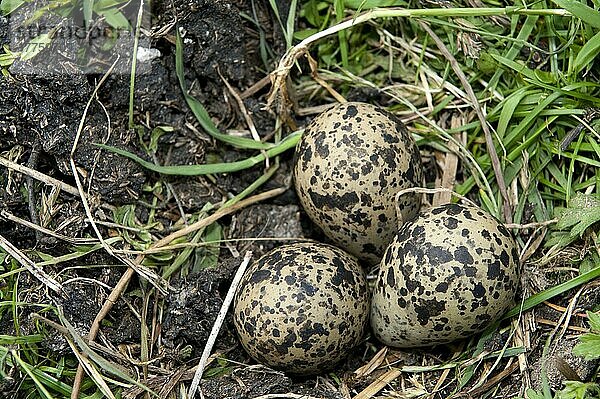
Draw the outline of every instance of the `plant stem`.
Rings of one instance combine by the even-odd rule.
[[[520,7],[510,6],[512,7],[484,8],[445,8],[423,9],[402,9],[398,8],[378,9],[372,9],[362,14],[355,18],[347,20],[310,36],[299,43],[293,48],[298,48],[305,47],[311,43],[334,33],[371,20],[381,18],[407,17],[411,18],[420,17],[445,17],[492,16],[511,15],[515,14],[520,15],[541,15],[572,16],[566,9],[527,9]]]

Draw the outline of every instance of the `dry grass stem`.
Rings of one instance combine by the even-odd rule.
[[[483,185],[489,194],[493,197],[493,191],[487,180],[486,176],[481,167],[474,158],[473,154],[453,137],[454,136],[450,135],[435,122],[422,113],[411,103],[403,98],[402,95],[393,91],[393,86],[391,86],[392,90],[386,90],[387,88],[382,89],[385,93],[389,95],[400,103],[408,107],[411,111],[435,130],[445,140],[456,144],[459,150],[458,155],[461,156],[464,165],[472,168],[473,177],[478,184]]]
[[[220,77],[223,82],[231,95],[235,99],[241,113],[251,133],[253,139],[260,142],[261,140],[255,125],[251,117],[246,108],[242,98],[235,88],[232,87],[228,81],[224,78],[219,69],[217,69]]]
[[[515,332],[513,340],[516,346],[521,346],[530,351],[532,346],[531,341],[531,323],[532,315],[528,313],[523,315],[517,320],[512,322]],[[524,381],[525,386],[530,386],[530,379],[528,371],[529,369],[529,363],[527,353],[522,353],[517,356],[520,372]]]
[[[24,174],[49,185],[58,187],[62,190],[72,195],[78,196],[79,192],[77,188],[70,185],[59,180],[46,175],[38,171],[11,161],[1,156],[0,157],[0,165],[1,165],[7,168],[18,172]]]
[[[500,382],[504,379],[508,377],[519,368],[518,362],[514,362],[513,364],[508,366],[502,371],[495,375],[489,379],[479,387],[473,390],[468,393],[463,395],[458,395],[470,398],[475,398],[480,397],[492,388],[497,387]]]
[[[61,284],[50,276],[41,268],[21,251],[17,248],[9,241],[0,234],[0,247],[13,258],[22,265],[35,277],[51,290],[58,294],[62,294],[63,289]]]
[[[438,16],[442,15],[449,16],[491,16],[506,15],[510,13],[520,14],[551,15],[570,16],[569,12],[563,9],[532,10],[526,9],[488,8],[481,8],[475,11],[469,8],[437,9],[406,9],[389,7],[391,8],[375,8],[349,18],[342,22],[315,33],[289,49],[280,60],[278,66],[271,74],[272,88],[267,100],[266,108],[270,108],[278,98],[287,97],[285,85],[290,71],[297,59],[314,43],[321,39],[336,33],[367,22],[381,18],[417,17]]]
[[[391,369],[376,379],[366,388],[354,397],[353,399],[368,399],[373,397],[386,386],[400,376],[403,372],[398,369]]]
[[[226,86],[229,92],[234,98],[250,132],[252,137],[255,141],[260,142],[261,140],[253,120],[251,116],[248,112],[246,108],[243,100],[237,90],[231,86],[227,80],[222,75],[219,68],[217,68],[218,73],[221,79]],[[261,152],[265,158],[265,169],[268,169],[270,166],[270,161],[268,156],[265,150],[261,150]]]
[[[552,309],[557,311],[563,313],[568,311],[568,308],[562,307],[564,306],[557,305],[547,301],[544,301],[543,304],[551,308]],[[588,318],[587,314],[583,313],[573,313],[574,316],[580,317],[586,319]]]
[[[375,370],[381,366],[385,360],[386,356],[388,352],[388,348],[389,347],[385,346],[377,352],[371,359],[368,363],[357,369],[354,373],[358,379],[369,375]]]
[[[242,262],[239,267],[234,277],[214,323],[202,354],[195,374],[191,384],[188,396],[194,398],[202,377],[208,359],[216,341],[218,334],[225,319],[225,317],[233,299],[238,286],[252,257],[252,251],[247,251]],[[203,397],[202,392],[200,390],[201,397]]]
[[[109,348],[105,346],[95,342],[91,341],[85,337],[81,337],[83,341],[93,349],[115,358],[124,363],[127,363],[135,365],[139,365],[139,362],[135,362],[131,359],[125,356],[118,351]],[[40,315],[36,313],[32,313],[30,316],[32,319],[37,320],[54,329],[66,337],[70,336],[68,329],[61,325]]]
[[[315,106],[300,108],[297,110],[296,115],[301,116],[315,115],[324,112],[333,106],[335,104],[322,104],[324,105],[319,105]]]
[[[570,324],[571,319],[574,313],[575,307],[579,299],[585,288],[585,286],[583,286],[577,290],[576,294],[571,297],[569,301],[569,304],[561,319],[562,327],[560,331],[559,338],[561,338],[566,332]],[[555,348],[558,343],[558,338],[555,344]]]
[[[319,75],[318,70],[318,64],[316,60],[309,54],[311,53],[306,52],[305,55],[309,63],[312,78],[340,103],[345,103],[348,101],[339,93],[326,81]]]
[[[541,324],[550,326],[555,327],[559,326],[559,323],[556,322],[548,319],[537,317],[535,320],[536,322]],[[569,325],[566,328],[572,331],[578,331],[576,332],[587,333],[591,331],[587,328]]]
[[[436,383],[433,389],[433,392],[435,392],[439,391],[442,387],[448,376],[451,370],[449,369],[444,369],[440,377]]]
[[[44,397],[185,398],[262,395],[254,399],[317,399],[322,396],[350,399],[531,396],[562,397],[572,386],[557,386],[565,377],[582,384],[595,383],[560,359],[564,348],[592,332],[587,311],[600,283],[595,265],[600,250],[591,207],[576,200],[598,196],[599,185],[595,170],[600,153],[597,106],[600,87],[589,51],[593,46],[594,20],[570,3],[489,6],[477,0],[453,4],[448,0],[428,0],[402,8],[361,0],[322,0],[282,1],[244,2],[225,0],[207,4],[207,48],[214,56],[207,61],[193,51],[196,10],[183,10],[177,3],[164,10],[175,18],[146,34],[169,41],[159,52],[175,53],[175,62],[164,57],[152,62],[151,75],[168,73],[167,86],[156,89],[150,81],[136,82],[137,26],[129,85],[113,75],[116,62],[97,80],[75,80],[67,86],[44,80],[9,79],[7,113],[5,152],[1,154],[0,223],[9,227],[0,233],[0,294],[10,327],[0,338],[0,358],[8,361],[0,371],[9,384],[0,383],[0,396],[36,391]],[[286,224],[271,225],[280,218],[310,237],[323,238],[322,232],[306,228],[305,213],[299,220],[296,198],[269,199],[289,192],[289,157],[309,117],[348,101],[376,102],[400,118],[420,148],[426,177],[417,186],[397,192],[395,200],[421,198],[422,210],[451,203],[479,207],[503,222],[518,244],[522,280],[514,293],[519,303],[483,332],[456,342],[415,349],[387,347],[372,335],[349,355],[346,366],[300,380],[249,360],[239,343],[221,342],[242,277],[251,267],[252,252],[246,250],[313,238],[277,237]],[[202,351],[189,334],[209,322],[211,328]],[[53,95],[47,108],[36,106],[62,87],[70,99],[63,109]],[[242,63],[226,73],[211,61],[234,56]],[[224,266],[237,261],[234,273],[211,272],[193,280],[200,269]],[[117,144],[109,158],[85,140]],[[128,159],[139,164],[143,171],[127,178]],[[281,178],[286,186],[256,194],[265,181],[277,186]],[[185,165],[199,153],[212,155],[201,165]],[[226,33],[237,34],[234,48],[209,39],[227,40]],[[183,176],[206,173],[207,177],[188,186]],[[185,128],[198,139],[190,148],[184,145]],[[200,301],[208,306],[200,315],[187,314]],[[366,277],[371,287],[380,267],[373,266]],[[86,303],[100,300],[101,309],[90,314]],[[233,12],[219,22],[223,5]],[[240,59],[236,51],[245,49],[248,57]],[[197,97],[189,95],[187,78]]]
[[[267,75],[254,84],[249,88],[242,93],[240,94],[240,98],[243,100],[251,97],[258,92],[268,85],[270,84],[271,80],[269,75]]]
[[[0,210],[0,218],[16,223],[37,231],[44,234],[64,241],[73,244],[92,245],[98,243],[98,240],[94,239],[84,238],[74,238],[63,235],[51,230],[14,215],[9,212],[5,210]]]
[[[458,147],[454,142],[450,142],[448,145],[449,152],[445,153],[444,163],[442,171],[441,188],[453,190],[454,188],[458,166],[458,156],[455,154],[458,153]],[[434,194],[432,204],[435,206],[451,202],[452,192],[445,191]],[[456,128],[465,124],[465,119],[463,115],[459,115],[453,114],[451,121],[451,128]],[[453,136],[458,143],[459,143],[461,134],[458,133]]]

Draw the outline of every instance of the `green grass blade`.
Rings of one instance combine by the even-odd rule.
[[[400,6],[405,7],[409,4],[404,0],[344,0],[345,6],[349,8],[355,9],[361,11],[376,8],[396,7]]]
[[[600,144],[597,143],[592,137],[588,137],[588,142],[589,142],[591,147],[594,152],[597,159],[600,159]]]
[[[274,146],[270,143],[263,143],[252,139],[232,136],[227,134],[221,133],[213,122],[204,106],[197,100],[187,92],[183,64],[183,43],[181,37],[178,32],[176,43],[176,73],[184,96],[188,105],[194,114],[196,118],[204,130],[211,136],[216,139],[241,149],[267,149]]]
[[[560,7],[565,9],[578,18],[595,28],[600,28],[600,12],[588,6],[580,1],[574,0],[551,0]]]
[[[21,369],[24,370],[34,383],[38,391],[43,398],[48,399],[55,399],[40,381],[32,372],[30,366],[21,359],[18,354],[16,350],[11,350],[11,354],[12,356],[18,364]]]
[[[30,344],[40,342],[44,340],[44,336],[37,334],[36,335],[18,336],[0,335],[0,345],[17,345]],[[25,303],[25,305],[30,305],[29,303]]]
[[[574,62],[574,68],[575,74],[579,72],[586,66],[591,64],[600,52],[600,32],[598,32],[583,46],[577,55]]]
[[[600,106],[600,97],[596,96],[591,96],[585,93],[593,90],[597,90],[600,88],[600,84],[593,82],[588,82],[580,81],[560,88],[561,91],[566,95],[589,102],[597,107]],[[552,88],[555,90],[557,88]]]
[[[80,246],[76,247],[74,252],[63,255],[56,257],[51,257],[47,260],[42,261],[35,264],[38,266],[42,266],[55,265],[64,262],[73,260],[87,255],[91,253],[104,248],[102,244],[96,244],[92,246]],[[105,243],[110,245],[123,240],[123,237],[113,237],[106,240],[105,239]],[[43,256],[43,253],[38,255]]]
[[[552,117],[548,118],[531,134],[524,139],[522,143],[512,149],[510,153],[507,155],[508,161],[514,161],[520,157],[523,151],[527,150],[529,147],[534,146],[538,139],[540,135],[547,130],[558,117],[556,115]]]
[[[134,106],[135,88],[136,78],[138,45],[141,32],[141,27],[144,3],[144,1],[140,0],[138,8],[137,18],[135,30],[133,38],[134,39],[133,46],[133,50],[131,56],[131,63],[129,85],[129,93],[128,124],[130,129],[135,128],[134,117]],[[107,15],[109,14],[104,14],[107,22],[117,29],[119,28],[113,24],[120,23]],[[110,10],[118,10],[115,8],[110,8]],[[130,24],[125,20],[126,25]],[[120,21],[121,24],[124,21]]]
[[[343,68],[347,69],[349,64],[348,56],[349,50],[348,51],[347,30],[342,30],[338,32],[338,40],[340,52],[342,63]],[[336,23],[339,23],[343,20],[345,7],[344,6],[344,0],[334,0],[334,9],[335,13]]]
[[[512,130],[506,138],[504,142],[505,146],[508,147],[517,139],[523,136],[526,132],[536,120],[540,112],[547,109],[552,103],[562,96],[562,92],[557,91],[547,96],[543,101],[542,101],[529,113],[527,117],[522,120],[516,128]]]
[[[255,191],[261,186],[270,180],[279,167],[278,163],[275,163],[275,165],[272,165],[267,171],[241,192],[226,202],[223,207],[231,206],[242,200],[251,194]]]
[[[543,349],[542,354],[541,369],[540,376],[542,384],[542,390],[544,399],[553,399],[552,391],[550,387],[548,375],[547,370],[548,356],[552,342],[553,334],[550,334],[546,340]]]
[[[294,31],[295,27],[296,16],[297,0],[291,0],[290,5],[289,11],[286,23],[287,36],[286,39],[288,40],[287,45],[289,49],[293,44]]]
[[[26,1],[24,0],[2,0],[0,3],[0,15],[4,16],[8,15],[26,3]]]
[[[511,152],[507,156],[508,160],[513,161],[517,159],[523,151],[538,141],[538,138],[557,117],[555,116],[547,119],[542,126],[537,129],[531,134],[524,136],[539,115],[545,109],[561,95],[561,92],[555,92],[542,101],[540,104],[527,114],[528,116],[520,122],[518,126],[511,130],[509,134],[503,140],[505,146],[511,148]],[[472,175],[462,183],[457,185],[457,191],[461,193],[465,193],[471,190],[475,184],[475,179]],[[479,159],[479,164],[489,166],[489,156],[486,154]],[[514,148],[512,146],[515,140],[524,138],[523,142]],[[586,159],[586,161],[592,162],[592,160]],[[578,158],[582,158],[580,155]]]
[[[561,149],[555,148],[551,148],[551,152],[556,155],[562,155],[576,160],[577,161],[582,163],[587,164],[595,168],[600,168],[600,160],[591,158],[576,154],[568,152],[563,152],[559,150]]]
[[[173,245],[179,242],[189,242],[191,245],[184,248],[170,264],[163,268],[162,275],[163,279],[168,279],[171,275],[179,270],[188,260],[194,250],[194,244],[198,244],[203,237],[205,228],[201,228],[194,233],[193,235],[179,238],[173,241]],[[190,220],[190,223],[207,217],[209,211],[213,209],[214,207],[212,203],[208,202],[204,206],[193,219]],[[188,275],[188,268],[181,270],[181,276]]]
[[[222,205],[221,209],[232,206],[233,205],[250,195],[261,186],[270,180],[279,167],[277,162],[268,169],[268,170],[245,189]],[[166,279],[179,269],[181,266],[189,257],[194,250],[193,245],[184,249],[177,257],[172,264],[167,267],[163,272],[162,276]],[[210,237],[208,232],[204,235],[204,229],[201,229],[194,234],[191,239],[187,238],[191,244],[195,244],[199,243],[201,239],[206,243],[213,242],[218,245],[218,242],[221,238]],[[207,213],[210,208],[202,211],[198,218],[206,217]]]
[[[129,383],[133,384],[154,395],[156,394],[150,389],[127,374],[114,364],[106,360],[91,349],[64,316],[62,309],[59,306],[59,317],[62,323],[67,329],[72,338],[76,343],[77,345],[91,360],[105,371]]]
[[[568,169],[567,174],[567,187],[568,189],[566,193],[566,200],[568,204],[574,191],[573,184],[573,175],[575,171],[575,167],[576,159],[580,150],[583,139],[583,135],[579,135],[579,137],[574,147],[573,152],[574,156],[570,160]]]
[[[522,304],[515,307],[508,312],[503,317],[503,319],[510,318],[520,313],[520,312],[528,310],[538,305],[543,302],[574,288],[600,277],[600,266],[599,266],[579,276],[553,287],[533,295],[526,299]]]
[[[77,349],[74,343],[68,338],[67,341],[73,352],[77,358],[79,363],[87,373],[101,392],[105,398],[112,399],[116,399],[110,388],[102,375],[96,368],[94,364],[86,357],[81,354]]]
[[[171,264],[167,265],[163,270],[162,275],[163,279],[167,279],[181,268],[181,266],[187,262],[192,254],[194,250],[194,245],[199,243],[204,233],[204,229],[201,229],[194,233],[190,240],[189,236],[185,237],[186,242],[189,242],[190,246],[184,248],[178,255]],[[177,241],[172,242],[176,243]]]
[[[157,173],[170,175],[193,176],[220,173],[226,173],[235,172],[249,168],[264,161],[266,156],[262,153],[244,160],[235,162],[195,165],[169,166],[159,166],[147,161],[136,155],[124,150],[114,147],[101,144],[94,144],[103,149],[113,152],[131,159],[146,168]],[[274,147],[266,151],[267,157],[274,157],[294,147],[301,137],[302,131],[297,131],[288,136]]]
[[[540,79],[545,76],[546,83],[554,83],[552,76],[546,73],[539,71],[535,71],[527,67],[525,64],[514,61],[502,56],[498,55],[492,54],[492,57],[505,66],[526,77],[533,81],[535,83],[542,84],[545,82]]]
[[[549,163],[547,167],[547,171],[551,174],[555,181],[559,184],[562,189],[561,191],[565,193],[567,193],[570,189],[567,178],[564,174],[558,167],[555,163]]]
[[[519,89],[513,93],[507,98],[502,105],[502,109],[500,115],[498,123],[497,132],[499,137],[502,138],[504,137],[507,131],[508,126],[517,107],[521,101],[526,95],[531,94],[531,92],[527,91],[527,86]]]
[[[218,222],[213,222],[212,224],[206,227],[202,239],[205,245],[198,247],[195,251],[195,261],[191,271],[192,273],[196,273],[204,269],[215,269],[218,265],[219,255],[221,251],[220,248],[220,242],[223,238],[223,230],[221,226]]]
[[[289,49],[291,42],[291,38],[288,38],[287,33],[286,27],[284,25],[281,16],[279,12],[279,9],[275,0],[269,0],[269,2],[273,11],[282,30],[284,34],[286,42],[287,43]]]
[[[0,301],[0,307],[5,306],[13,305],[20,307],[24,307],[28,306],[31,307],[35,306],[36,307],[40,307],[45,308],[50,306],[48,304],[40,303],[35,303],[20,301],[15,301],[7,300],[5,301]],[[27,270],[24,268],[22,268],[22,271]]]
[[[82,0],[84,23],[85,28],[88,29],[90,26],[92,18],[94,6],[94,0]]]
[[[539,16],[533,15],[528,15],[523,24],[516,39],[520,42],[514,42],[508,50],[504,53],[503,57],[506,59],[512,60],[516,57],[523,46],[521,43],[528,40],[536,25]],[[488,86],[488,91],[493,92],[501,77],[504,71],[503,69],[498,69],[494,74],[490,80]]]
[[[121,11],[115,8],[110,8],[112,9],[108,9],[97,12],[103,16],[108,24],[115,29],[120,29],[127,30],[131,28],[129,21]]]
[[[31,371],[46,387],[67,397],[71,395],[72,390],[71,386],[68,385],[60,381],[55,377],[37,368],[33,368]]]

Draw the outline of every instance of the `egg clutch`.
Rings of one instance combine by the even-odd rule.
[[[246,271],[236,294],[233,307],[234,323],[243,347],[256,360],[275,369],[297,374],[311,374],[326,371],[344,358],[361,342],[369,324],[375,337],[386,345],[402,348],[432,346],[467,337],[483,330],[499,318],[512,306],[518,285],[520,268],[517,247],[509,231],[491,215],[472,205],[446,204],[428,209],[421,207],[420,195],[413,193],[396,198],[399,191],[422,186],[424,173],[418,148],[412,137],[399,119],[381,108],[365,103],[337,104],[318,116],[309,124],[296,148],[293,170],[294,183],[302,208],[333,244],[306,242],[283,245],[262,256]],[[373,291],[369,293],[365,271],[378,264],[379,270]]]

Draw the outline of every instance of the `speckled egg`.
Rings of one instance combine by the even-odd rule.
[[[396,347],[418,347],[445,343],[462,338],[483,330],[500,317],[512,306],[519,280],[519,258],[517,247],[508,230],[493,217],[477,207],[457,204],[446,204],[422,212],[416,220],[404,224],[386,251],[380,266],[380,270],[372,298],[371,323],[375,336],[385,344]]]
[[[296,190],[303,208],[314,223],[319,226],[335,244],[370,264],[377,263],[398,229],[398,220],[396,216],[396,193],[403,189],[422,185],[423,171],[419,150],[410,134],[398,118],[381,108],[366,103],[347,103],[337,105],[316,117],[307,127],[296,149],[293,172]],[[403,220],[410,220],[416,216],[420,207],[420,196],[415,194],[402,196],[398,204]]]
[[[338,248],[326,244],[314,243],[295,243],[276,248],[263,256],[246,271],[238,289],[234,302],[234,323],[243,347],[257,361],[273,368],[296,374],[311,374],[325,371],[347,356],[350,350],[360,342],[367,323],[369,308],[369,297],[364,272],[356,259]]]

